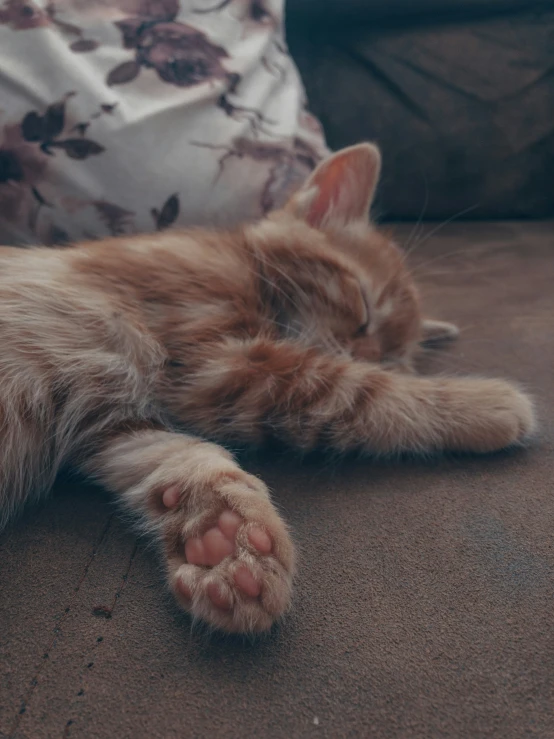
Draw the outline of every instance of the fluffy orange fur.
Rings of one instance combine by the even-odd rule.
[[[373,145],[363,144],[339,152],[323,163],[283,210],[232,232],[196,230],[123,238],[62,249],[0,249],[0,413],[1,417],[0,514],[4,523],[25,501],[48,492],[61,465],[75,465],[112,490],[160,544],[166,564],[168,583],[181,605],[196,617],[229,631],[264,631],[289,607],[295,548],[261,481],[243,471],[225,449],[213,442],[230,440],[258,444],[272,436],[304,451],[320,446],[341,452],[356,450],[373,454],[443,450],[492,451],[520,442],[534,429],[532,402],[514,386],[500,380],[419,377],[411,372],[411,361],[420,341],[454,337],[455,326],[422,320],[416,289],[399,248],[366,220],[380,172],[380,155]]]

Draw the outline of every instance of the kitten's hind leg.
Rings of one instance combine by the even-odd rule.
[[[261,481],[243,471],[228,452],[221,447],[192,437],[160,430],[139,430],[114,437],[86,463],[85,469],[106,486],[117,492],[126,506],[138,515],[143,528],[156,537],[163,551],[169,585],[178,602],[194,616],[226,631],[246,633],[268,630],[289,606],[294,565],[294,549],[285,525],[271,503],[267,489]]]

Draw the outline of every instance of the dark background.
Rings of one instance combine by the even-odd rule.
[[[300,69],[313,112],[321,118],[332,149],[367,139],[376,140],[384,153],[384,168],[376,215],[387,219],[510,218],[540,218],[554,215],[554,3],[497,0],[291,0],[288,12],[288,41]]]

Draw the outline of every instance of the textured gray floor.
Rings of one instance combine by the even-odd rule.
[[[165,596],[155,556],[126,529],[104,494],[68,482],[39,510],[31,511],[0,536],[0,736],[5,737],[289,737],[435,737],[519,739],[526,737],[554,738],[554,450],[554,228],[552,224],[472,224],[447,227],[413,252],[428,303],[439,317],[459,321],[464,338],[456,347],[427,361],[428,369],[506,375],[523,382],[538,397],[542,434],[531,450],[479,459],[455,459],[390,466],[359,461],[331,468],[322,459],[299,463],[283,455],[256,462],[252,468],[265,476],[294,532],[302,556],[294,607],[282,628],[258,644],[191,633],[190,623]]]

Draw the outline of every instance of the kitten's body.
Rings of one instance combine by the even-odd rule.
[[[360,450],[375,453],[456,449],[490,452],[521,440],[534,426],[530,401],[509,384],[495,380],[430,379],[384,369],[387,360],[406,365],[420,339],[450,332],[449,326],[422,322],[415,290],[398,249],[363,221],[377,179],[379,164],[377,150],[363,145],[340,153],[320,167],[285,212],[231,233],[203,231],[176,232],[87,244],[64,250],[0,250],[0,413],[2,420],[0,515],[4,520],[26,500],[49,489],[61,465],[75,464],[117,493],[163,545],[170,585],[181,604],[195,615],[231,631],[267,629],[289,604],[294,555],[286,528],[272,506],[264,484],[242,471],[224,449],[201,438],[260,443],[271,435],[304,450],[320,445],[339,451]]]

